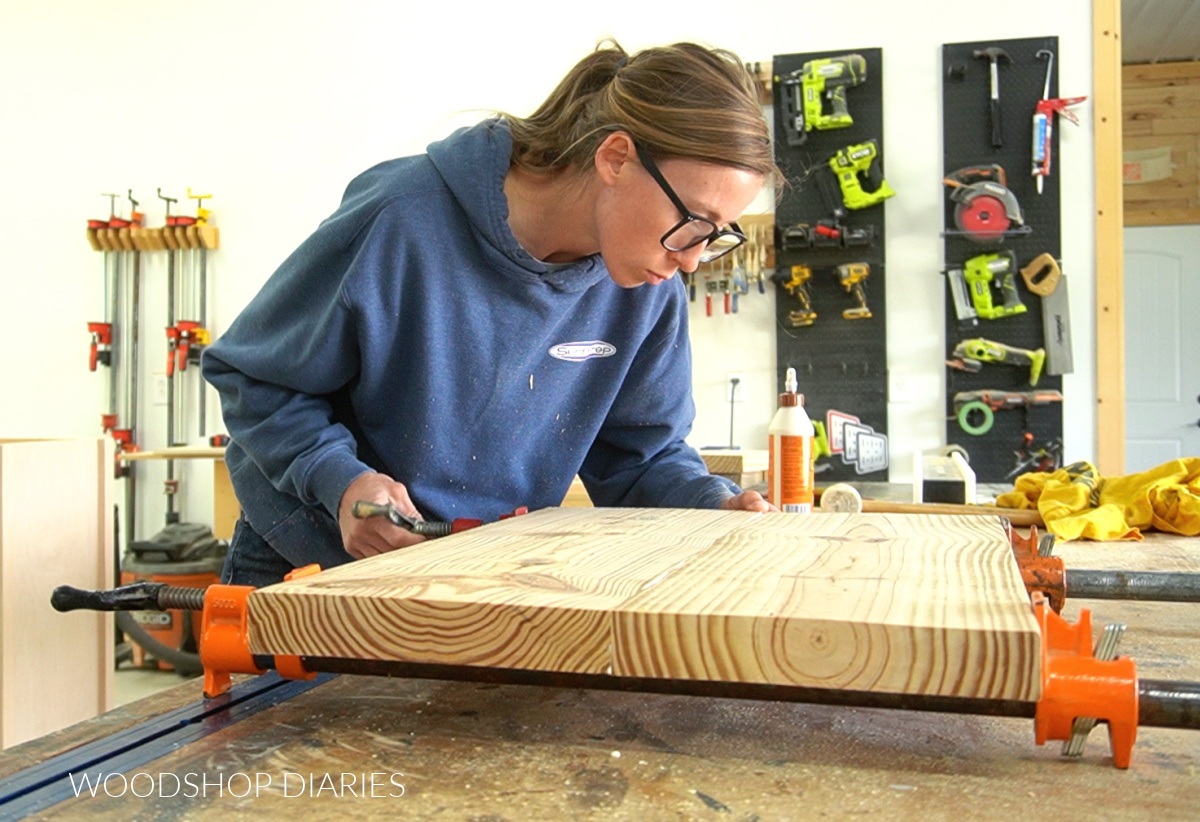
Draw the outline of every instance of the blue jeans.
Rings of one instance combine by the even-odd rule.
[[[333,532],[338,533],[330,517],[322,511],[303,507],[288,518],[288,527],[274,527],[267,538],[257,533],[243,514],[237,522],[222,571],[221,582],[227,584],[263,587],[283,581],[284,576],[294,568],[315,562],[325,569],[351,561],[352,557],[339,546],[335,550],[327,539],[319,539],[317,533],[309,533],[310,539],[298,538],[297,532],[303,530],[304,521],[322,517],[329,522],[312,523],[315,532],[328,532],[332,523]]]

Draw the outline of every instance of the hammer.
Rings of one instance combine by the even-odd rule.
[[[998,148],[1002,146],[998,72],[997,64],[1001,57],[1012,63],[1011,58],[1004,49],[995,47],[975,50],[972,55],[977,58],[985,58],[990,60],[990,106],[991,140],[992,146]]]

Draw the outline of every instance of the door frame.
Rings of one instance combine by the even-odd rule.
[[[1121,10],[1120,0],[1093,0],[1093,67],[1096,215],[1095,236],[1096,284],[1096,466],[1102,475],[1120,475],[1124,473],[1125,426],[1125,371],[1123,298],[1124,212],[1123,208]]]

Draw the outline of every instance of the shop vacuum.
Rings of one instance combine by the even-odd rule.
[[[169,524],[150,540],[132,541],[121,562],[120,585],[144,582],[164,583],[175,587],[202,588],[218,582],[228,546],[226,542],[216,539],[208,525],[176,522]],[[134,666],[173,670],[186,677],[199,675],[203,669],[198,653],[201,625],[192,611],[171,610],[160,612],[117,612],[118,626],[132,643],[132,661]]]

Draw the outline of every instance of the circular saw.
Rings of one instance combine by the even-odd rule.
[[[1003,168],[996,165],[960,169],[947,176],[943,182],[951,187],[950,198],[956,202],[955,213],[956,228],[974,242],[995,243],[1002,241],[1005,235],[1011,231],[1013,225],[1024,227],[1024,218],[1016,197],[1007,187]]]

